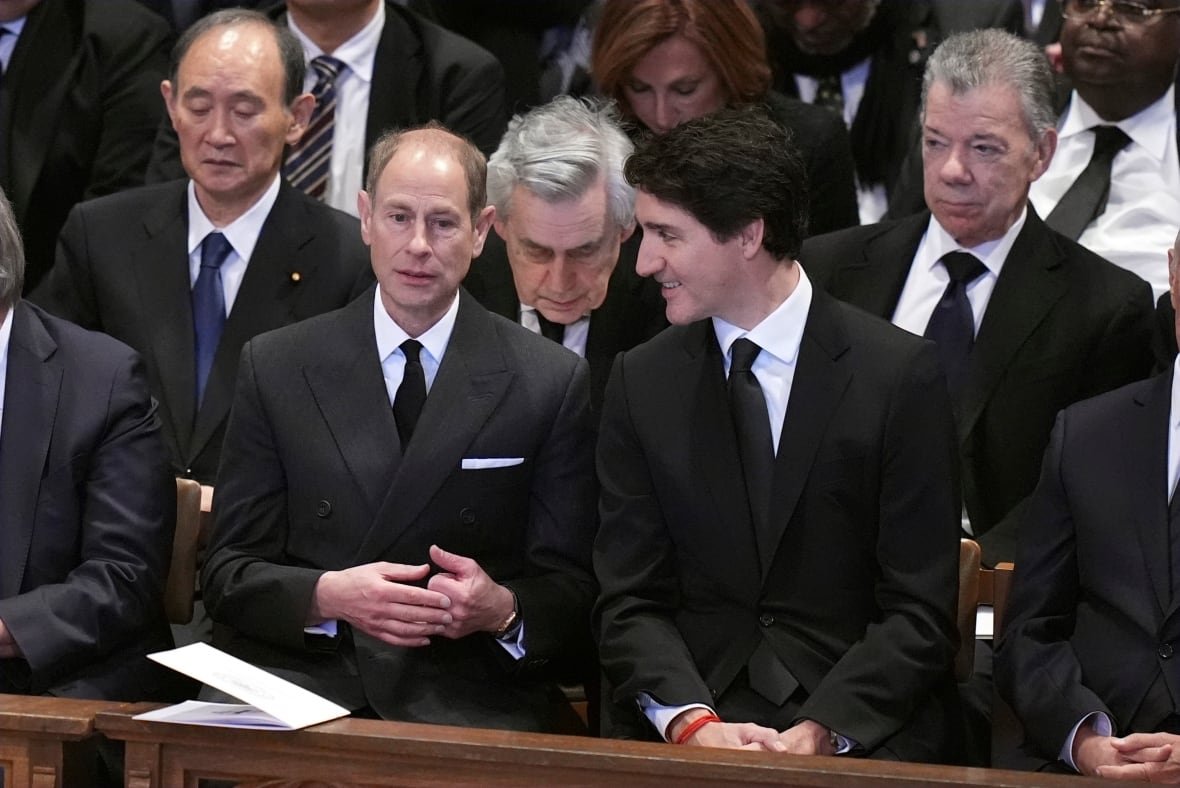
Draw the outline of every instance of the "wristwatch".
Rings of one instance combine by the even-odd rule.
[[[509,589],[513,599],[513,609],[500,625],[493,633],[494,637],[498,639],[504,639],[514,634],[518,630],[522,623],[519,616],[519,603],[515,593]]]

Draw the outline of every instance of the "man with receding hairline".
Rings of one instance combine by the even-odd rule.
[[[588,563],[594,518],[586,363],[553,343],[483,309],[458,287],[493,223],[494,208],[485,207],[485,160],[471,144],[438,126],[385,135],[371,152],[372,169],[357,206],[378,286],[343,309],[257,338],[243,349],[239,382],[218,480],[215,527],[202,579],[218,646],[362,713],[390,719],[545,731],[554,728],[549,665],[585,642],[595,585]]]

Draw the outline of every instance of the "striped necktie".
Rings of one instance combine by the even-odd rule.
[[[340,60],[327,56],[318,56],[309,63],[318,77],[312,91],[316,103],[308,127],[300,141],[290,148],[284,167],[284,174],[292,186],[317,199],[324,199],[329,177],[336,105],[336,80],[344,65]]]

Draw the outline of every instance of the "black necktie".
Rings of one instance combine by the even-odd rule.
[[[399,346],[406,358],[402,382],[397,389],[393,409],[396,423],[403,448],[407,446],[410,441],[427,396],[424,371],[419,356],[422,345],[416,340],[408,339]]]
[[[1094,128],[1095,144],[1090,161],[1044,221],[1054,230],[1074,240],[1080,236],[1088,225],[1105,211],[1110,189],[1112,163],[1117,153],[1131,142],[1130,138],[1116,126],[1098,126]]]
[[[973,314],[966,290],[968,285],[987,271],[986,267],[975,256],[965,252],[952,252],[943,256],[941,260],[947,271],[950,279],[928,322],[924,336],[936,342],[953,399],[958,394],[966,375],[968,357],[974,342],[975,335]]]
[[[728,390],[730,406],[735,426],[752,519],[761,555],[766,558],[773,549],[767,524],[774,451],[767,406],[761,387],[751,368],[762,348],[746,338],[739,338],[732,346]]]
[[[841,74],[831,74],[818,77],[816,94],[813,103],[818,106],[824,107],[833,111],[842,118],[844,113],[844,98],[842,90]]]
[[[543,336],[555,342],[560,345],[563,344],[564,337],[565,325],[548,320],[539,310],[534,310],[536,316],[540,327],[540,331]]]
[[[201,261],[198,277],[191,292],[195,347],[195,361],[196,405],[198,410],[201,404],[226,317],[223,287],[220,269],[233,248],[221,232],[210,232],[201,243]]]

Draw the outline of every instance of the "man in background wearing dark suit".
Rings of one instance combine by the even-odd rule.
[[[1173,650],[1180,639],[1180,499],[1175,492],[1180,469],[1180,365],[1173,362],[1163,374],[1071,406],[1058,415],[1039,482],[1022,519],[1014,584],[996,662],[997,685],[1023,724],[1027,751],[1052,769],[1066,767],[1103,778],[1174,782],[1180,754],[1180,672]],[[1168,253],[1171,301],[1180,304],[1180,241]]]
[[[623,164],[634,148],[618,124],[616,112],[608,105],[563,97],[515,118],[488,166],[488,199],[496,208],[495,229],[463,285],[483,306],[557,342],[588,360],[591,374],[591,408],[598,413],[614,355],[651,337],[666,325],[658,285],[635,273],[634,190],[623,176]]]
[[[779,126],[760,110],[727,110],[675,127],[630,158],[626,176],[639,189],[635,213],[644,231],[637,270],[660,283],[672,327],[618,358],[608,384],[598,445],[601,525],[595,547],[595,568],[603,589],[595,612],[601,659],[621,713],[645,716],[657,734],[674,743],[729,747],[749,745],[802,754],[855,753],[928,762],[948,757],[956,727],[949,722],[959,499],[953,467],[954,441],[950,407],[934,346],[814,290],[796,258],[806,209],[802,162]]]
[[[246,345],[218,483],[215,528],[202,578],[218,646],[361,713],[389,719],[545,731],[554,728],[551,670],[583,649],[596,587],[590,568],[594,498],[587,363],[542,337],[487,311],[459,287],[491,227],[495,208],[485,207],[485,160],[470,143],[436,126],[385,136],[372,151],[373,166],[358,205],[379,286],[343,309],[258,337]]]
[[[25,259],[12,208],[0,192],[0,525],[0,692],[133,701],[175,699],[175,675],[146,659],[145,654],[173,645],[161,602],[171,549],[176,494],[154,406],[139,357],[121,342],[80,329],[20,300]]]
[[[251,336],[343,305],[373,281],[356,220],[301,194],[282,181],[279,171],[284,144],[299,140],[315,100],[300,91],[304,66],[301,49],[290,33],[256,12],[230,9],[204,18],[188,29],[175,48],[171,79],[163,83],[164,97],[179,138],[187,179],[138,189],[81,204],[73,210],[61,235],[57,265],[32,298],[51,312],[124,341],[143,354],[153,394],[157,398],[175,473],[213,484],[241,347]]]
[[[0,91],[0,183],[11,199],[25,242],[27,265],[25,283],[30,292],[54,263],[54,244],[70,209],[80,201],[142,185],[153,139],[163,114],[157,87],[167,70],[168,25],[130,0],[95,3],[82,0],[7,0],[0,9],[0,69],[4,74]]]
[[[1032,490],[1056,412],[1066,405],[1145,376],[1150,366],[1151,295],[1147,284],[1046,227],[1027,200],[1029,185],[1048,167],[1056,141],[1051,72],[1037,46],[1001,31],[989,30],[952,36],[930,57],[924,83],[923,142],[925,196],[932,212],[808,239],[801,255],[818,288],[939,343],[956,411],[967,529],[982,545],[987,564],[1015,559],[1016,507]]]

